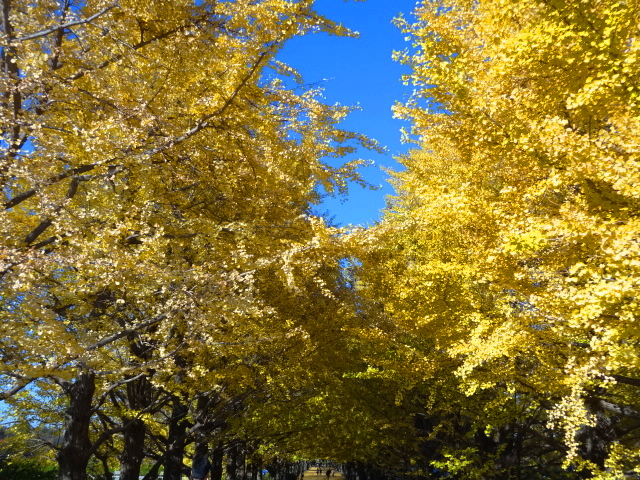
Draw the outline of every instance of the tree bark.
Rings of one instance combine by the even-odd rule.
[[[223,470],[223,464],[224,450],[222,447],[218,447],[213,450],[211,457],[211,480],[222,480]]]
[[[124,432],[124,448],[120,458],[121,466],[121,471],[120,480],[138,480],[141,466],[144,456],[145,425],[142,419],[131,419],[128,424]]]
[[[605,461],[608,455],[608,447],[615,442],[616,438],[615,430],[612,419],[604,411],[600,409],[600,399],[596,398],[588,398],[585,402],[588,410],[593,416],[595,420],[595,425],[584,427],[578,432],[578,440],[582,442],[580,452],[584,458],[594,463],[601,469],[605,467]]]
[[[233,444],[227,451],[227,455],[228,459],[226,467],[226,480],[239,480],[238,470],[239,470],[241,460],[241,452],[242,446],[239,442]]]
[[[65,392],[69,397],[69,406],[65,413],[65,428],[62,446],[57,455],[59,470],[58,480],[87,480],[87,468],[89,459],[91,455],[92,446],[89,435],[89,429],[92,413],[92,402],[95,389],[95,373],[81,373],[73,384],[67,384],[63,386]]]
[[[140,473],[141,464],[144,458],[144,446],[146,431],[146,426],[143,420],[138,418],[128,418],[124,420],[127,424],[124,434],[124,448],[120,457],[121,469],[121,480],[138,480]],[[129,409],[136,411],[142,410],[150,405],[152,401],[152,386],[147,377],[143,376],[127,383],[127,400]]]
[[[183,462],[187,425],[185,418],[188,411],[186,406],[176,397],[173,403],[172,416],[170,423],[167,444],[167,451],[164,468],[164,480],[181,480],[183,469]]]

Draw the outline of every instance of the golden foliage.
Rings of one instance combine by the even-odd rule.
[[[309,212],[321,192],[344,191],[347,180],[358,180],[357,161],[333,168],[324,159],[344,157],[357,144],[375,147],[369,139],[336,126],[351,109],[323,104],[318,91],[304,88],[295,71],[274,58],[288,38],[318,31],[349,36],[349,31],[313,11],[313,1],[108,1],[5,1],[4,20],[0,155],[0,178],[4,207],[0,217],[0,376],[1,394],[27,417],[31,411],[46,417],[41,400],[60,386],[68,393],[72,381],[87,371],[97,377],[93,408],[112,418],[142,419],[152,431],[166,435],[166,424],[155,424],[148,406],[105,401],[110,391],[124,390],[138,381],[150,382],[149,391],[171,393],[194,402],[196,392],[233,399],[255,392],[286,397],[304,380],[313,356],[323,356],[319,343],[340,344],[340,323],[354,315],[344,306],[338,278],[342,248],[336,238],[337,231]]]
[[[503,399],[533,395],[546,401],[550,425],[564,432],[567,460],[607,478],[605,463],[614,461],[605,450],[587,451],[584,431],[597,431],[617,413],[624,422],[637,415],[638,404],[633,392],[638,383],[638,317],[640,202],[640,131],[639,88],[634,78],[639,74],[638,2],[486,1],[422,1],[415,12],[415,22],[401,19],[397,22],[410,37],[414,48],[396,55],[413,69],[404,80],[416,87],[413,97],[394,108],[397,116],[410,120],[420,148],[401,159],[407,170],[394,175],[399,195],[392,200],[382,223],[363,236],[361,292],[377,301],[396,329],[392,334],[428,367],[427,379],[444,378],[474,401],[484,391],[504,391]],[[637,434],[620,435],[598,438],[619,453],[626,448],[634,450]],[[415,363],[394,368],[410,386],[425,380],[425,369],[416,380]],[[499,417],[506,403],[498,401],[492,410],[475,419],[480,426]],[[454,470],[474,463],[457,460],[447,465]]]

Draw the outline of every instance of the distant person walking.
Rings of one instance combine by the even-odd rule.
[[[329,479],[331,475],[332,470],[331,469],[327,469],[326,474],[327,479]]]
[[[195,452],[192,461],[192,466],[191,471],[190,480],[205,480],[208,476],[211,469],[211,465],[208,458],[207,453],[207,448],[206,444],[201,444],[196,447]]]

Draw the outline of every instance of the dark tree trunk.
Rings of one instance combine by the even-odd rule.
[[[577,437],[582,443],[580,451],[583,457],[597,465],[601,469],[605,467],[605,463],[608,453],[608,447],[617,439],[614,426],[612,419],[603,411],[599,408],[597,399],[586,399],[586,406],[595,419],[595,425],[582,428]]]
[[[251,469],[250,478],[252,480],[258,480],[258,476],[260,468],[260,466],[257,459],[252,460],[252,461],[250,465]]]
[[[57,455],[59,471],[58,480],[86,480],[88,463],[91,453],[92,446],[89,436],[89,430],[92,413],[92,402],[95,389],[95,373],[81,373],[73,384],[64,385],[64,391],[69,397],[69,406],[65,413],[65,428],[62,446]]]
[[[175,398],[173,403],[172,416],[170,423],[167,444],[167,453],[165,458],[164,473],[163,480],[181,480],[183,472],[183,458],[184,454],[187,425],[185,419],[187,412],[187,408],[179,399]]]
[[[223,469],[223,465],[224,449],[219,447],[214,449],[211,455],[211,480],[222,480]]]
[[[138,480],[140,474],[140,470],[144,455],[145,425],[141,419],[130,419],[124,433],[124,449],[120,458],[121,464],[121,471],[120,480]]]
[[[146,430],[146,426],[143,420],[136,418],[129,418],[124,420],[127,426],[123,433],[124,441],[124,448],[120,457],[121,469],[121,480],[138,480],[140,473],[141,464],[144,458],[144,446]],[[129,408],[134,411],[139,411],[149,406],[152,401],[152,386],[147,377],[142,377],[127,383],[127,399]]]
[[[226,480],[239,480],[238,473],[239,468],[241,459],[240,454],[241,446],[238,442],[228,449],[227,453],[228,459],[226,469]]]

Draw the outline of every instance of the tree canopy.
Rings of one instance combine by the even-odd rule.
[[[637,324],[638,252],[638,90],[633,77],[638,71],[637,2],[423,2],[415,12],[415,22],[400,19],[399,24],[412,38],[414,49],[397,55],[413,69],[405,80],[416,87],[412,99],[394,109],[397,115],[411,120],[419,148],[401,160],[407,169],[395,175],[396,195],[380,225],[370,230],[362,273],[363,291],[379,303],[418,366],[422,379],[447,385],[429,394],[438,408],[426,412],[445,412],[440,429],[458,413],[466,417],[468,449],[443,444],[441,458],[433,463],[469,478],[521,478],[525,469],[544,475],[540,462],[547,451],[558,453],[563,467],[601,478],[615,478],[637,467],[638,403]],[[414,367],[401,357],[402,369],[393,366],[407,386],[415,385]]]
[[[120,468],[123,480],[186,476],[195,447],[209,446],[216,480],[255,479],[265,465],[279,476],[281,461],[320,458],[352,463],[347,470],[361,480],[404,476],[471,479],[617,479],[638,474],[640,422],[638,344],[640,123],[638,34],[640,5],[637,1],[568,2],[557,0],[421,1],[412,15],[395,19],[412,45],[395,57],[411,68],[404,81],[414,87],[414,96],[394,107],[395,115],[412,123],[405,137],[416,144],[392,179],[396,191],[378,224],[368,228],[337,229],[312,211],[322,194],[344,193],[349,181],[360,182],[357,162],[333,163],[361,146],[376,149],[376,142],[339,126],[351,108],[328,104],[276,55],[289,38],[318,32],[355,37],[349,30],[314,11],[314,0],[147,1],[3,0],[0,177],[4,207],[0,222],[0,394],[14,423],[11,444],[55,458],[60,480],[82,480]]]

